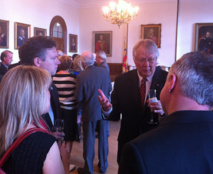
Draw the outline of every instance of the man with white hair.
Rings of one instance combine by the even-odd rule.
[[[104,68],[100,67],[94,66],[95,56],[90,52],[87,51],[81,54],[81,61],[83,66],[85,70],[80,73],[77,77],[76,82],[76,93],[75,93],[77,101],[82,105],[82,111],[83,133],[83,155],[85,162],[84,168],[78,168],[78,174],[93,174],[94,172],[93,162],[94,158],[95,133],[95,129],[98,121],[100,125],[98,132],[99,132],[99,136],[98,140],[99,146],[98,151],[99,149],[99,161],[98,166],[101,173],[105,173],[107,169],[108,165],[107,159],[108,153],[108,145],[107,126],[106,121],[102,119],[102,109],[99,103],[98,98],[98,89],[102,89],[103,92],[109,95],[111,88],[111,84],[108,72]]]
[[[96,60],[94,64],[96,66],[102,67],[106,69],[106,70],[110,75],[110,70],[108,65],[106,61],[106,59],[107,57],[105,52],[101,50],[100,50],[95,54],[96,56]],[[106,120],[107,124],[107,132],[108,136],[110,135],[109,126],[109,122],[110,121]],[[96,137],[100,136],[98,134],[99,134],[98,131],[99,124],[98,122],[96,130],[97,131],[98,135],[97,133]],[[108,98],[110,97],[109,95]]]
[[[170,69],[165,85],[161,92],[160,97],[163,109],[167,116],[167,117],[162,120],[158,127],[126,144],[123,149],[118,174],[172,174],[208,174],[213,173],[213,120],[213,112],[211,110],[213,106],[213,60],[211,55],[206,55],[201,52],[191,52],[182,56],[182,58],[175,62]]]
[[[118,138],[118,146],[117,161],[119,165],[122,148],[125,144],[140,135],[157,127],[158,119],[159,115],[163,116],[163,112],[159,98],[160,92],[163,87],[166,80],[167,72],[163,71],[161,67],[157,66],[157,59],[159,55],[158,47],[153,40],[147,39],[142,39],[137,42],[133,49],[133,58],[137,69],[130,71],[119,76],[115,80],[114,87],[111,96],[111,103],[110,103],[106,94],[99,90],[100,93],[99,100],[102,106],[105,116],[110,120],[117,121],[121,119],[121,124],[119,133]],[[148,91],[151,89],[156,90],[157,102],[147,104]],[[151,116],[153,116],[153,125],[150,121]],[[152,109],[155,113],[151,112]],[[122,113],[122,119],[120,118]]]
[[[96,52],[96,58],[95,65],[98,66],[106,68],[106,69],[108,72],[109,74],[110,70],[109,72],[109,67],[106,61],[106,53],[104,51],[100,50],[101,51]]]

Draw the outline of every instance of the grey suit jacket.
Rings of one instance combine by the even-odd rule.
[[[97,67],[93,65],[88,67],[77,76],[76,83],[76,90],[75,94],[78,102],[80,102],[82,106],[82,121],[84,122],[101,120],[102,118],[102,111],[101,106],[98,100],[98,89],[100,89],[106,94],[104,95],[109,95],[110,92],[112,88],[110,78],[108,73],[105,69],[101,67]]]

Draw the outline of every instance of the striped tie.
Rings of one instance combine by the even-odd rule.
[[[146,89],[146,83],[147,79],[145,78],[143,78],[141,82],[140,90],[141,98],[142,108],[144,108],[145,103]]]

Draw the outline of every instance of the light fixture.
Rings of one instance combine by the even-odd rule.
[[[139,7],[132,7],[131,4],[126,2],[122,0],[118,0],[118,1],[117,5],[115,2],[110,2],[109,7],[103,7],[104,19],[111,22],[113,24],[118,24],[118,25],[120,29],[120,25],[124,23],[128,23],[132,20],[136,19],[136,18],[138,14]]]

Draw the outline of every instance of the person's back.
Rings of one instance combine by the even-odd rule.
[[[82,64],[85,70],[80,73],[77,77],[76,82],[76,97],[78,101],[82,107],[82,111],[83,133],[83,145],[84,147],[83,152],[83,156],[85,161],[84,168],[78,168],[78,174],[90,173],[94,173],[93,161],[94,159],[95,131],[96,125],[100,122],[98,142],[98,158],[99,160],[98,167],[101,173],[105,173],[107,169],[108,165],[107,159],[108,153],[108,146],[107,127],[106,121],[102,119],[102,110],[98,100],[98,89],[102,89],[106,94],[110,93],[111,89],[111,84],[108,72],[103,68],[94,66],[94,55],[90,52],[84,52],[81,56]]]
[[[205,113],[205,111],[193,112],[189,111],[190,117],[187,116],[188,113],[182,112],[180,111],[170,115],[167,119],[162,121],[158,127],[142,136],[140,136],[127,144],[122,153],[126,156],[121,156],[121,161],[120,165],[119,174],[144,174],[148,173],[153,174],[163,174],[167,173],[178,174],[188,174],[213,173],[213,150],[211,150],[213,145],[213,112]],[[193,116],[197,121],[191,121]],[[126,160],[128,157],[128,163]]]
[[[83,91],[82,95],[79,96],[83,101],[87,105],[84,105],[84,107],[82,115],[86,114],[87,116],[88,114],[88,110],[90,113],[94,113],[90,116],[94,117],[95,120],[101,119],[101,106],[98,101],[97,99],[98,97],[98,89],[102,89],[107,95],[109,92],[109,88],[110,83],[109,76],[107,72],[104,68],[100,67],[95,67],[97,66],[92,65],[80,73],[77,77],[77,83],[82,83],[85,85],[81,87],[85,88],[83,89],[79,89]],[[89,119],[86,117],[81,118],[84,120],[85,120]],[[98,117],[95,117],[95,115],[98,115]],[[83,97],[83,94],[87,94],[85,95]]]
[[[11,158],[4,164],[3,169],[7,174],[24,173],[38,174],[42,174],[42,170],[46,156],[51,147],[55,142],[56,141],[54,137],[46,133],[40,132],[36,132],[26,138],[15,150]]]

